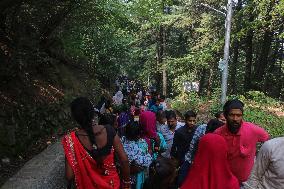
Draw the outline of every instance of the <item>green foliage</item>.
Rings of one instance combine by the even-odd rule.
[[[30,146],[34,144],[41,139],[47,138],[51,136],[56,136],[61,135],[69,129],[73,128],[74,126],[71,121],[69,110],[70,99],[66,97],[60,101],[49,104],[39,102],[35,104],[29,104],[20,107],[16,109],[12,115],[8,124],[12,124],[14,126],[10,126],[10,129],[17,125],[14,129],[6,132],[12,134],[13,130],[14,130],[15,143],[11,145],[11,139],[2,140],[0,145],[1,151],[0,156],[16,156],[21,155],[23,156]]]
[[[276,100],[270,97],[266,96],[263,92],[257,91],[250,91],[246,93],[246,96],[247,98],[252,100],[259,104],[267,106],[275,106],[279,105],[279,102]]]
[[[244,119],[247,121],[255,123],[266,129],[271,136],[272,138],[282,136],[284,135],[284,117],[280,117],[272,113],[271,113],[267,110],[258,107],[254,107],[249,105],[245,108],[244,117]]]
[[[89,96],[95,101],[102,88],[112,88],[113,81],[118,75],[123,74],[139,79],[146,85],[148,81],[159,88],[162,82],[161,75],[162,68],[166,67],[168,87],[167,92],[177,96],[173,102],[173,107],[183,111],[190,109],[197,109],[205,103],[213,114],[222,108],[219,102],[220,92],[216,87],[220,86],[220,75],[217,62],[223,57],[224,35],[224,17],[209,9],[201,6],[199,1],[174,0],[131,0],[127,1],[115,0],[65,0],[52,2],[45,0],[36,1],[4,1],[0,3],[0,60],[1,64],[0,79],[0,92],[6,94],[16,101],[21,101],[25,108],[20,107],[15,124],[21,125],[25,138],[30,139],[54,132],[64,122],[65,118],[59,118],[60,113],[55,113],[61,108],[64,113],[64,105],[52,104],[45,102],[38,104],[29,98],[23,103],[19,90],[33,96],[36,92],[26,86],[32,86],[35,79],[42,80],[52,85],[60,86],[71,97],[81,95]],[[282,62],[283,18],[284,6],[283,1],[254,0],[250,1],[244,0],[239,8],[234,11],[232,30],[232,36],[230,66],[228,91],[236,94],[242,93],[246,95],[234,95],[246,103],[249,111],[248,118],[256,121],[264,113],[264,106],[280,107],[279,102],[264,95],[268,94],[283,99],[284,68]],[[212,94],[206,98],[193,93],[183,93],[182,87],[183,81],[199,81],[201,88],[200,94]],[[226,5],[226,1],[206,0],[202,1],[218,9]],[[69,77],[61,67],[62,65],[75,69],[73,77]],[[270,121],[273,125],[283,123],[278,121],[273,117],[269,117],[269,121],[264,120],[260,122],[266,125]],[[259,67],[263,69],[262,80],[257,78]],[[250,86],[245,89],[244,84],[251,80]],[[252,91],[244,93],[252,88],[263,92]],[[233,65],[234,60],[238,63],[234,69]],[[246,76],[251,76],[250,80],[245,81]],[[232,75],[237,77],[233,83]],[[239,93],[232,90],[234,86]],[[251,53],[248,47],[253,47]],[[268,52],[264,57],[262,52]],[[168,12],[163,10],[170,7]],[[278,135],[276,131],[270,131]]]
[[[190,109],[196,111],[198,111],[199,107],[202,102],[202,98],[195,92],[192,92],[188,93],[184,93],[180,95],[182,96],[178,96],[173,100],[171,104],[172,108],[181,111],[179,112],[184,112]]]
[[[214,116],[214,114],[218,112],[223,110],[222,104],[220,102],[221,92],[221,88],[214,88],[213,91],[210,96],[205,99],[207,102],[211,102],[207,104],[209,105],[209,111],[212,117]]]

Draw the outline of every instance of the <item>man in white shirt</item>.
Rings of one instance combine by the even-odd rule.
[[[284,189],[284,147],[283,149],[284,143],[284,137],[278,137],[280,138],[275,138],[268,141],[264,143],[260,150],[258,154],[252,171],[248,181],[244,183],[244,189]]]

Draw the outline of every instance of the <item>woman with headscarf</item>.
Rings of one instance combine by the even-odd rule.
[[[229,167],[227,158],[227,154],[228,150],[227,145],[223,137],[210,133],[203,136],[200,140],[195,158],[191,168],[186,178],[181,187],[181,189],[238,189],[240,188],[238,180],[232,173]]]
[[[139,120],[142,132],[142,139],[143,137],[146,141],[148,145],[150,153],[151,151],[152,153],[151,144],[151,139],[156,140],[158,139],[158,136],[156,130],[156,117],[154,113],[150,111],[145,111],[140,114]]]
[[[159,153],[160,153],[166,150],[167,146],[162,134],[158,133],[156,127],[156,114],[150,111],[145,111],[140,114],[139,120],[142,132],[142,138],[144,138],[148,145],[149,151],[152,155],[154,160],[155,159],[156,159]]]
[[[121,187],[130,189],[130,170],[127,156],[123,149],[121,142],[113,127],[109,125],[102,125],[98,124],[98,115],[96,114],[92,104],[87,98],[81,97],[75,99],[71,104],[71,112],[72,116],[80,126],[79,129],[68,134],[63,137],[62,142],[66,158],[65,163],[65,172],[68,183],[68,189],[73,182],[77,189],[118,189]],[[120,184],[120,179],[114,161],[114,154],[115,152],[118,156],[121,167],[122,179],[122,184]]]

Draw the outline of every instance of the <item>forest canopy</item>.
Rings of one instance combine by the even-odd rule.
[[[32,140],[46,134],[58,131],[58,125],[66,127],[69,116],[67,112],[69,99],[79,95],[85,95],[90,97],[95,101],[99,96],[102,88],[110,90],[117,76],[124,75],[140,80],[146,85],[154,85],[161,91],[163,83],[163,74],[166,79],[167,92],[172,98],[183,92],[183,82],[199,82],[199,95],[207,96],[214,95],[220,90],[221,78],[218,63],[223,56],[225,27],[225,16],[202,5],[206,4],[224,12],[227,1],[213,0],[57,0],[52,1],[46,0],[0,0],[0,96],[1,100],[0,115],[0,128],[1,146],[8,146],[6,153],[15,153],[24,149]],[[283,63],[284,33],[284,1],[276,0],[239,0],[234,6],[232,24],[229,67],[228,95],[243,94],[250,91],[260,91],[271,97],[282,100],[284,96],[284,67]],[[15,151],[7,150],[12,146]]]

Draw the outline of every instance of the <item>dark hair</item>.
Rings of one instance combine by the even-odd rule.
[[[197,114],[192,110],[187,111],[184,115],[185,119],[187,119],[191,117],[195,117],[196,119]]]
[[[165,100],[165,95],[160,95],[160,99]]]
[[[155,96],[153,99],[152,97],[152,104],[156,104],[154,103],[158,102],[158,100]]]
[[[223,107],[224,115],[226,118],[228,115],[230,110],[233,109],[239,109],[243,112],[244,103],[241,101],[237,99],[233,99],[229,100],[225,103]]]
[[[168,119],[172,119],[172,118],[176,119],[176,113],[172,110],[168,110],[170,111],[166,111],[166,118]]]
[[[95,144],[95,139],[92,127],[92,123],[95,117],[95,111],[93,105],[90,100],[84,97],[79,97],[72,101],[71,106],[71,114],[72,116],[81,127],[83,129],[87,132],[88,136],[89,139],[92,145]]]
[[[215,119],[211,119],[207,124],[206,131],[206,133],[212,133],[218,128],[224,125],[224,123],[220,121],[216,118]]]
[[[106,110],[107,109],[112,107],[112,102],[110,100],[106,100],[105,105]]]
[[[160,157],[156,160],[155,160],[150,164],[149,169],[149,177],[146,181],[144,185],[143,189],[157,189],[155,188],[164,189],[169,188],[172,183],[170,182],[169,177],[174,175],[176,171],[175,166],[172,160],[168,158]]]
[[[178,117],[181,117],[179,118],[184,119],[182,113],[180,111],[176,110],[174,110],[174,111]]]
[[[219,111],[213,115],[217,118],[220,118],[221,114],[223,114],[223,111]]]
[[[113,126],[115,122],[116,116],[116,115],[109,113],[103,113],[105,114],[101,114],[99,118],[99,123],[97,124],[102,125],[109,125]]]
[[[165,118],[166,118],[166,114],[165,111],[161,110],[158,110],[156,114],[156,117],[157,119],[162,118],[160,119]]]
[[[125,134],[125,136],[127,140],[136,141],[139,139],[140,131],[139,123],[137,121],[133,121],[129,123],[128,123],[126,127]]]

